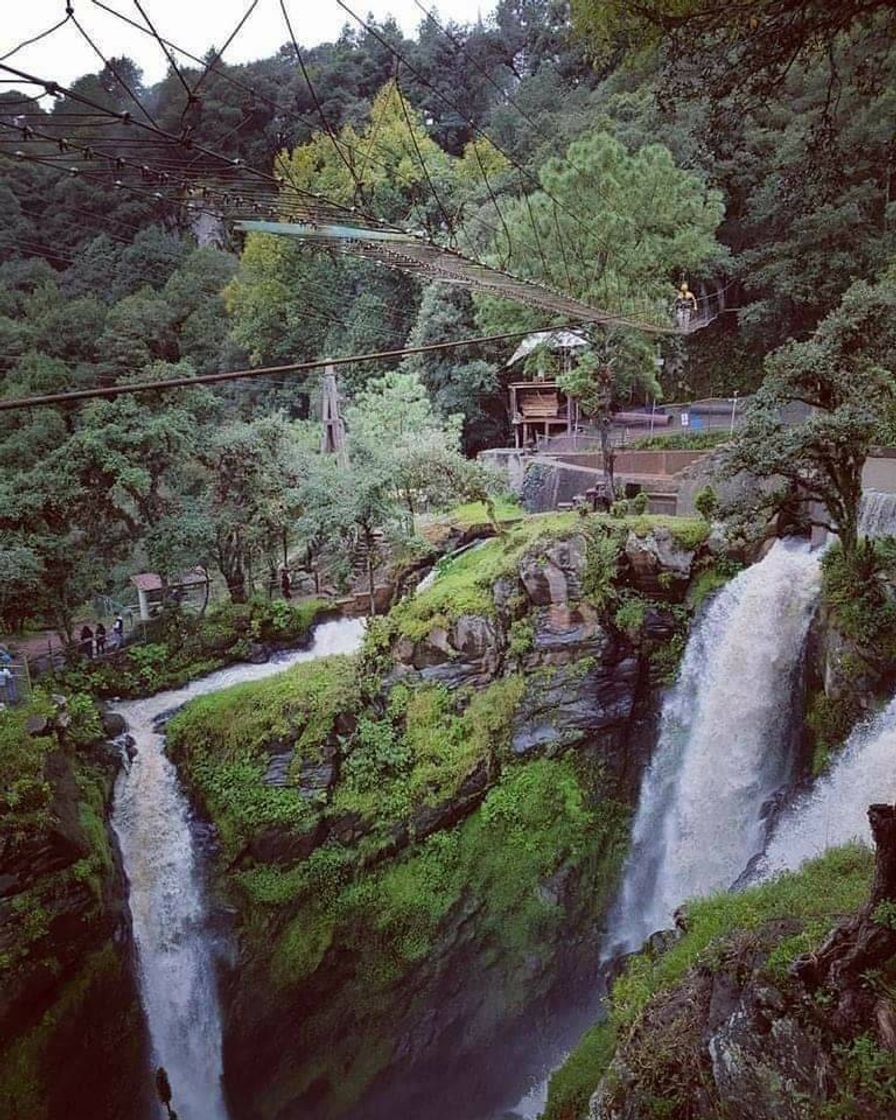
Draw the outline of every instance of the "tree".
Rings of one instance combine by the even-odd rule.
[[[281,416],[276,414],[250,423],[236,421],[220,429],[201,454],[208,470],[204,506],[211,534],[214,560],[224,578],[233,603],[246,602],[252,581],[253,565],[265,561],[274,572],[291,526],[298,519],[300,486],[306,472],[307,450],[294,428]]]
[[[430,451],[463,459],[459,451],[460,417],[454,416],[442,419],[435,413],[429,395],[418,377],[411,373],[393,371],[365,387],[346,411],[349,457],[356,467],[387,479],[399,503],[408,511],[410,532],[414,531],[417,496],[436,475],[435,469],[427,470],[420,449],[424,445]]]
[[[880,26],[894,28],[892,6],[887,0],[818,0],[814,3],[795,3],[791,0],[759,0],[743,5],[720,5],[710,0],[651,0],[634,4],[621,0],[572,0],[572,15],[578,31],[588,40],[594,54],[601,59],[621,53],[638,53],[665,44],[677,69],[698,77],[711,98],[724,98],[736,90],[741,98],[768,98],[779,86],[793,66],[823,56],[831,61],[832,81],[837,78],[833,58],[835,42],[844,32]]]
[[[503,207],[509,238],[495,238],[490,254],[496,262],[506,256],[508,271],[538,281],[616,313],[667,319],[671,284],[681,273],[709,268],[724,261],[726,252],[713,236],[723,214],[721,194],[707,188],[698,175],[677,168],[669,150],[659,145],[649,145],[632,154],[609,134],[598,133],[569,145],[567,161],[549,160],[538,174],[544,188]],[[544,315],[485,295],[476,298],[484,328],[496,331],[534,327]]]
[[[504,417],[504,402],[500,395],[496,349],[472,348],[413,355],[405,360],[402,368],[418,375],[430,394],[435,406],[442,415],[461,415],[464,421],[463,442],[468,453],[496,443],[504,434],[499,417]],[[449,341],[476,333],[475,308],[469,292],[456,286],[434,283],[426,286],[414,326],[408,338],[408,346],[418,346]]]
[[[616,451],[609,440],[613,413],[639,393],[644,396],[660,397],[654,348],[647,336],[633,331],[611,329],[591,332],[591,346],[581,354],[571,371],[558,375],[558,384],[572,397],[578,401],[584,413],[596,421],[600,437],[603,468],[609,502],[615,501],[614,467]]]
[[[876,286],[860,280],[849,289],[837,310],[827,316],[810,340],[788,344],[767,358],[765,378],[724,465],[728,476],[744,470],[763,480],[780,480],[822,505],[828,517],[817,522],[838,535],[847,563],[855,559],[859,541],[859,509],[862,492],[862,469],[882,419],[893,413],[896,384],[896,276],[892,272]],[[796,404],[810,410],[805,421],[786,427],[781,420],[782,409]],[[789,496],[779,488],[765,495],[761,505],[768,510],[780,508]]]

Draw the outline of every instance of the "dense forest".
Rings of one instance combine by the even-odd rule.
[[[156,85],[89,35],[71,4],[62,19],[97,55],[97,70],[64,87],[18,63],[20,45],[0,62],[0,1120],[409,1120],[873,1120],[896,1116],[896,356],[896,19],[888,2],[506,0],[474,23],[446,22],[423,7],[417,34],[352,16],[336,42],[301,49],[283,1],[283,47],[272,57],[237,65],[216,49],[197,57],[156,33],[148,3],[121,17],[163,53],[168,73]],[[528,439],[521,401],[562,434],[550,453]]]
[[[705,47],[726,29],[685,25],[670,48],[658,16],[650,36],[629,25],[623,9],[598,15],[583,4],[574,28],[567,5],[549,0],[502,1],[489,21],[461,27],[424,19],[416,39],[405,39],[394,24],[354,30],[297,58],[290,42],[273,58],[242,66],[182,64],[151,89],[128,59],[112,59],[70,91],[113,114],[103,129],[72,95],[41,96],[26,84],[0,94],[3,212],[0,274],[3,394],[10,397],[380,351],[538,324],[539,314],[290,240],[236,234],[214,216],[222,166],[208,151],[269,174],[279,166],[297,183],[528,277],[612,303],[647,293],[667,303],[681,274],[725,293],[724,311],[705,332],[658,344],[673,360],[661,388],[655,382],[655,348],[625,337],[614,343],[643,377],[629,375],[622,399],[687,398],[755,389],[765,355],[788,338],[805,338],[856,279],[880,276],[893,250],[893,51],[887,14],[864,9],[796,35],[788,64],[734,27],[725,66]],[[262,571],[289,532],[291,550],[311,541],[322,523],[345,535],[370,518],[382,527],[395,522],[401,496],[380,484],[359,503],[314,503],[329,487],[300,423],[318,409],[320,376],[312,373],[15,413],[2,417],[2,614],[8,625],[38,618],[69,633],[74,612],[96,592],[113,590],[136,565],[170,575],[197,562],[216,563],[238,597],[246,568]],[[407,358],[401,372],[424,387],[432,412],[419,418],[421,439],[468,452],[507,441],[505,342]],[[390,363],[370,361],[341,368],[341,388],[350,402],[376,384]],[[134,128],[131,117],[190,138],[191,146],[168,144]],[[632,244],[619,235],[650,208],[654,229]],[[66,169],[66,153],[96,148],[94,163]],[[205,210],[169,186],[189,176],[189,198],[212,191]],[[604,255],[598,283],[588,269]],[[126,168],[101,156],[116,151]]]

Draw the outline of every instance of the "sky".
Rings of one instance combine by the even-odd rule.
[[[201,58],[209,47],[221,47],[247,10],[252,0],[102,0],[104,4],[141,23],[138,2],[160,35]],[[6,63],[28,73],[66,85],[83,74],[97,71],[102,64],[92,49],[70,21],[47,38],[13,53]],[[167,64],[156,42],[103,10],[93,0],[71,0],[75,16],[106,57],[126,55],[141,65],[147,85],[163,77]],[[226,61],[243,62],[270,56],[289,39],[278,0],[260,0],[224,57]],[[3,13],[0,22],[0,57],[14,50],[19,44],[53,26],[65,17],[66,0],[2,0]],[[344,24],[353,22],[334,0],[286,0],[289,16],[300,45],[310,46],[337,38]],[[377,20],[393,15],[406,33],[412,34],[425,17],[413,0],[345,0],[353,11],[365,18],[370,11]],[[490,14],[497,0],[438,0],[437,14],[440,21],[470,22]],[[420,0],[430,10],[436,9],[436,0]]]

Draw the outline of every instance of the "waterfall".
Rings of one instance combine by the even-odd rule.
[[[896,494],[887,493],[871,490],[867,490],[863,493],[860,510],[860,532],[867,537],[877,538],[889,535],[896,535]]]
[[[231,666],[179,689],[160,693],[150,698],[117,705],[136,743],[136,756],[117,780],[112,823],[120,845],[129,890],[129,903],[137,952],[140,991],[147,1017],[155,1063],[166,1068],[173,1089],[173,1103],[181,1120],[227,1120],[221,1087],[221,1027],[200,867],[191,824],[190,808],[174,766],[164,754],[164,734],[155,721],[193,699],[236,683],[270,677],[301,661],[357,650],[363,634],[364,620],[340,620],[317,626],[311,648],[263,664]]]
[[[606,954],[637,949],[653,931],[671,926],[675,909],[686,899],[729,887],[763,846],[766,830],[763,807],[790,775],[787,746],[795,680],[820,581],[818,558],[802,543],[778,541],[763,560],[744,571],[721,590],[692,629],[677,682],[664,699],[657,750],[644,776],[633,832],[633,845],[624,873],[622,890],[609,920]]]
[[[829,773],[818,781],[813,788],[795,801],[782,816],[774,829],[765,853],[756,870],[762,878],[784,870],[794,869],[829,848],[858,839],[870,844],[871,836],[866,814],[870,803],[896,801],[896,698],[874,718],[854,730]]]

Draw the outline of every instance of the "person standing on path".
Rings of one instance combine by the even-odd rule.
[[[284,567],[281,573],[281,587],[283,598],[287,600],[291,599],[291,580],[288,569]]]
[[[9,664],[4,663],[0,665],[0,701],[10,706],[14,705],[17,701],[16,679]]]
[[[122,615],[118,614],[115,619],[113,625],[114,645],[116,649],[120,649],[123,644],[123,639],[124,623]]]
[[[96,652],[97,656],[102,656],[105,652],[107,632],[103,623],[99,622],[96,627],[95,635],[96,641]]]
[[[85,623],[80,632],[80,641],[82,653],[91,660],[93,656],[93,631],[88,624]]]

